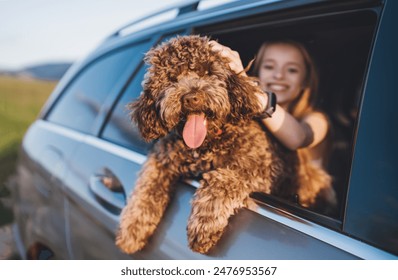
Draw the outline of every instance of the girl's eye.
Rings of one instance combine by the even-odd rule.
[[[264,67],[263,68],[267,70],[273,70],[274,67],[272,66],[274,65],[266,64],[262,66]]]
[[[300,71],[296,68],[288,68],[288,72],[294,74],[299,72]]]

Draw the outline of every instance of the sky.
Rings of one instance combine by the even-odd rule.
[[[134,20],[164,8],[188,0],[0,0],[0,70],[16,70],[41,63],[64,62],[71,62],[81,59],[91,51],[107,37],[120,27]]]

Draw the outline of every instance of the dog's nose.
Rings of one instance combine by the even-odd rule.
[[[197,96],[193,94],[188,94],[183,97],[183,105],[186,106],[195,106],[199,105],[200,101],[200,98]]]

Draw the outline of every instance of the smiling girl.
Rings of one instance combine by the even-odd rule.
[[[300,43],[292,41],[274,41],[263,44],[259,50],[253,68],[255,76],[259,78],[259,84],[263,91],[275,92],[277,102],[276,108],[272,116],[261,120],[272,134],[286,147],[291,150],[299,150],[302,157],[305,157],[316,165],[321,166],[325,165],[324,156],[327,148],[326,141],[329,129],[329,124],[326,115],[314,107],[318,79],[313,61],[307,50]],[[222,56],[229,58],[231,70],[246,76],[238,53],[212,40],[212,49],[220,52]],[[257,95],[264,110],[268,103],[268,94]]]
[[[260,47],[253,66],[254,74],[258,79],[259,85],[265,94],[258,94],[258,99],[264,111],[264,116],[261,120],[267,128],[286,148],[297,151],[300,160],[299,173],[306,175],[300,177],[300,188],[297,195],[301,202],[306,201],[317,188],[321,189],[318,202],[314,209],[329,215],[335,215],[337,207],[337,197],[332,185],[332,178],[326,171],[329,146],[330,125],[326,115],[315,108],[315,104],[318,81],[317,73],[312,59],[305,47],[296,41],[275,41],[265,43]],[[236,73],[240,75],[246,75],[238,52],[232,50],[214,41],[210,41],[212,48],[230,61],[229,66]],[[265,92],[274,92],[277,102],[274,110],[269,111],[270,105],[269,100],[273,95]],[[305,203],[300,204],[305,207],[310,206]],[[321,186],[330,186],[325,188]]]

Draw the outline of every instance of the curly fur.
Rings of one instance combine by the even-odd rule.
[[[250,78],[235,74],[228,66],[228,60],[211,50],[208,37],[186,36],[172,39],[149,51],[145,59],[150,66],[144,78],[143,91],[139,99],[129,105],[132,119],[137,125],[144,139],[148,141],[159,139],[156,143],[141,171],[134,190],[121,214],[120,225],[115,242],[125,253],[133,253],[143,248],[159,223],[169,202],[173,187],[178,180],[186,178],[200,178],[200,187],[196,190],[192,203],[192,208],[187,227],[189,247],[196,252],[207,253],[221,237],[230,217],[240,209],[251,205],[250,193],[259,192],[287,197],[294,194],[299,194],[300,204],[307,206],[313,205],[320,190],[330,189],[331,177],[323,170],[310,166],[308,173],[297,154],[286,149],[267,132],[255,118],[260,113],[260,106],[255,95],[260,90]],[[185,144],[182,135],[184,125],[188,115],[193,113],[197,114],[204,113],[207,121],[207,135],[200,147],[193,149]]]

